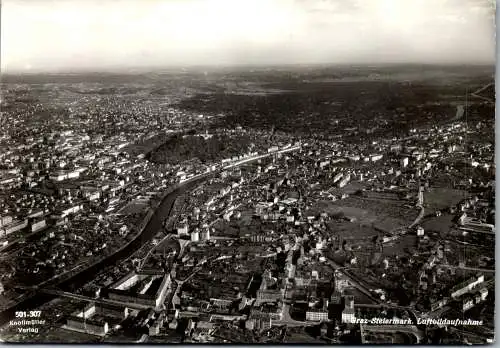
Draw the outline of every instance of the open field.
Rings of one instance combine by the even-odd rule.
[[[330,216],[336,217],[337,216],[342,216],[348,218],[354,218],[361,223],[370,224],[376,220],[376,216],[367,210],[361,208],[341,205],[341,203],[325,201],[319,201],[310,212],[326,212]]]
[[[378,231],[372,227],[368,226],[363,226],[357,223],[343,222],[332,222],[328,223],[328,229],[333,235],[338,236],[344,240],[355,240],[371,238],[378,235]]]
[[[123,215],[131,215],[138,214],[144,211],[148,206],[148,204],[140,202],[137,202],[133,201],[118,211],[118,214]]]
[[[429,209],[433,210],[437,210],[444,209],[457,204],[463,199],[467,197],[467,192],[463,190],[452,189],[448,188],[431,188],[429,191],[424,193],[424,203]]]
[[[406,235],[393,242],[384,244],[383,249],[383,255],[386,256],[390,256],[403,255],[405,254],[404,249],[406,248],[413,247],[416,245],[416,241],[417,237],[414,235]]]
[[[397,201],[383,202],[375,203],[371,201],[352,197],[350,197],[344,200],[335,202],[327,201],[320,201],[317,205],[313,206],[307,214],[324,212],[328,213],[330,217],[353,219],[351,226],[357,226],[361,225],[370,226],[385,232],[389,232],[397,228],[408,225],[417,215],[416,209],[402,207],[402,204]],[[348,225],[342,227],[349,229]]]
[[[454,224],[453,221],[454,216],[449,214],[444,214],[439,217],[432,217],[423,222],[422,225],[425,231],[433,231],[438,232],[444,234],[449,232],[452,228]]]

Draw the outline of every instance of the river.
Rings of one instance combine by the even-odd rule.
[[[141,233],[137,236],[126,246],[110,256],[83,270],[69,278],[53,285],[65,291],[74,291],[94,279],[99,272],[106,268],[117,264],[130,256],[142,246],[153,238],[162,227],[163,220],[169,216],[175,201],[178,196],[194,186],[204,178],[200,178],[193,181],[187,182],[182,185],[175,188],[168,194],[164,198]],[[55,298],[55,296],[44,294],[40,292],[35,292],[31,294],[27,294],[23,300],[10,307],[0,312],[0,326],[4,325],[14,317],[16,311],[27,311],[35,309]]]

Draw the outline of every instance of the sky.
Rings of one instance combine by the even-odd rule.
[[[495,29],[494,24],[495,0],[2,0],[1,17],[1,68],[3,72],[99,70],[200,65],[217,65],[316,64],[440,63],[479,64],[495,62]]]

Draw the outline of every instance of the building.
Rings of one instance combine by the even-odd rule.
[[[198,230],[194,230],[191,234],[191,242],[198,242],[200,239],[200,234]]]
[[[432,303],[430,307],[431,311],[434,311],[440,308],[441,308],[447,304],[448,304],[448,298],[444,298],[442,299],[441,299]]]
[[[207,321],[199,321],[197,324],[195,329],[192,335],[193,339],[199,342],[209,342],[213,339],[212,338],[211,336],[215,328],[215,324]]]
[[[318,310],[310,310],[306,312],[306,321],[327,321],[328,319],[328,311]]]
[[[452,288],[450,296],[455,299],[469,292],[480,284],[484,282],[484,275],[480,274],[476,277],[470,278],[470,279],[460,284],[459,284]]]
[[[68,179],[78,178],[80,175],[80,171],[75,170],[73,171],[68,171],[66,174]]]
[[[481,296],[481,301],[484,301],[486,298],[488,294],[488,290],[487,288],[483,288],[479,290],[480,298]]]
[[[210,240],[210,232],[209,228],[205,228],[207,229],[203,229],[200,233],[200,240],[202,241],[206,241]]]
[[[283,294],[281,290],[273,290],[261,289],[257,291],[257,294],[256,305],[266,302],[273,302],[284,299],[283,298]]]
[[[421,206],[422,206],[424,202],[424,198],[423,193],[424,190],[422,186],[419,187],[418,198],[418,205]]]
[[[464,298],[462,300],[462,311],[464,312],[468,310],[473,307],[475,303],[474,302],[474,297],[471,295],[467,295],[469,296],[464,296]]]
[[[334,280],[334,287],[335,291],[341,294],[342,294],[344,289],[350,286],[350,284],[347,278],[346,278],[339,272],[335,272],[333,282]]]
[[[257,215],[261,215],[265,213],[271,206],[272,208],[273,203],[269,202],[260,202],[256,204],[255,210]]]
[[[354,297],[352,296],[345,296],[344,299],[345,302],[344,309],[342,312],[342,322],[345,323],[353,323],[355,319],[354,302]]]
[[[13,216],[1,216],[0,219],[0,227],[11,224],[13,220],[12,217]]]
[[[424,231],[423,227],[419,226],[417,228],[417,236],[424,236]]]
[[[338,184],[339,188],[341,188],[347,185],[348,182],[349,184],[350,178],[350,174],[346,175]]]
[[[170,274],[162,275],[155,275],[132,272],[115,283],[108,291],[109,298],[120,302],[138,304],[143,306],[157,309],[161,308],[165,300],[166,295],[171,285],[171,278]],[[140,283],[141,287],[135,293],[128,290]]]
[[[160,332],[160,328],[164,325],[166,317],[166,316],[165,312],[161,312],[159,316],[154,320],[152,324],[149,328],[149,335],[151,336],[155,336],[159,334]]]
[[[342,299],[342,297],[341,293],[336,290],[335,290],[332,294],[330,298],[330,302],[333,304],[340,304]]]
[[[95,303],[90,303],[81,310],[78,310],[70,315],[67,319],[65,327],[66,329],[81,332],[98,336],[104,336],[108,333],[109,329],[108,322],[101,320],[95,320],[91,318],[98,312],[98,307],[96,307]],[[99,310],[101,313],[102,311],[100,308]]]
[[[400,161],[400,165],[402,168],[406,168],[408,166],[409,162],[409,161],[408,157],[403,157]]]
[[[28,223],[27,219],[23,220],[15,220],[10,223],[10,224],[2,226],[3,233],[0,232],[0,235],[9,235],[9,234],[17,232],[27,227]]]
[[[276,305],[268,307],[269,306],[262,306],[258,308],[253,308],[251,309],[249,319],[262,319],[269,320],[267,319],[276,320],[281,320],[283,315],[282,308]]]
[[[181,225],[177,228],[177,233],[179,236],[186,235],[186,237],[189,233],[189,227],[187,223],[185,223]]]
[[[252,330],[261,331],[269,329],[272,325],[271,320],[270,318],[266,319],[250,319],[245,322],[245,328],[248,330]]]
[[[343,177],[343,173],[339,173],[335,175],[333,179],[333,182],[334,184],[338,182]]]
[[[57,219],[61,219],[66,217],[70,215],[70,214],[74,214],[83,209],[83,204],[74,204],[76,205],[71,205],[60,209],[54,213],[54,217]]]
[[[328,307],[329,303],[328,299],[324,299],[323,303],[323,307],[320,309],[310,309],[306,311],[306,321],[327,321],[329,316]]]
[[[88,319],[81,317],[72,316],[67,319],[65,327],[66,329],[85,333],[98,336],[104,336],[108,333],[109,329],[109,324],[104,321]]]
[[[494,233],[496,227],[492,224],[485,223],[480,221],[476,221],[473,219],[469,217],[464,213],[460,216],[460,217],[458,221],[461,226],[463,226],[459,229],[472,232],[477,232]]]
[[[38,220],[34,220],[31,224],[31,232],[35,232],[42,229],[46,227],[46,220],[44,219],[36,219]]]
[[[232,302],[231,300],[227,300],[214,298],[210,298],[210,308],[214,309],[216,312],[221,313],[227,313],[229,310],[231,306]]]
[[[60,181],[66,180],[68,177],[67,173],[63,171],[57,171],[59,172],[54,172],[49,175],[49,179],[53,181],[59,182]]]

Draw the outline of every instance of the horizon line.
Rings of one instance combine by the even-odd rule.
[[[368,68],[398,66],[447,67],[485,67],[496,68],[496,62],[477,62],[473,63],[457,62],[451,62],[447,63],[441,62],[432,63],[412,62],[397,62],[369,63],[292,63],[270,64],[248,64],[244,63],[240,64],[199,64],[160,66],[144,66],[117,68],[98,68],[54,69],[22,69],[10,70],[0,69],[0,76],[38,75],[89,74],[126,74],[149,73],[165,72],[173,70],[184,71],[203,69],[212,70],[237,69],[247,68],[248,69],[260,69],[258,70],[298,67],[306,68],[311,67],[322,67],[326,68],[343,67],[357,68],[355,67]]]

